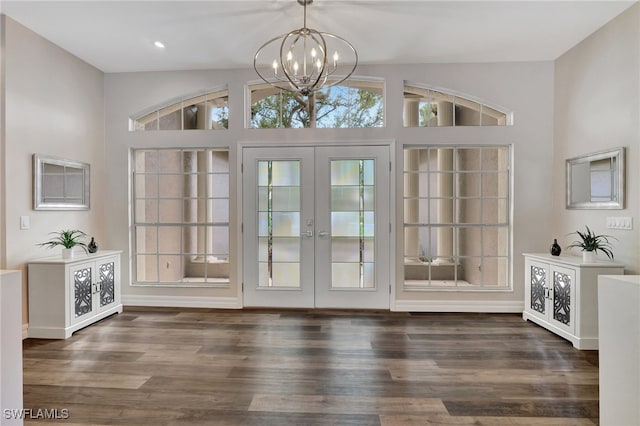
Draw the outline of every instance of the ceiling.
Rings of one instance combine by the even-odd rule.
[[[308,8],[308,27],[342,36],[356,46],[362,64],[536,61],[555,59],[636,2],[611,0],[535,1],[316,0]],[[2,12],[75,55],[105,72],[115,72],[250,67],[256,50],[268,39],[302,26],[303,8],[294,0],[122,1],[54,1],[4,0],[1,5]],[[167,47],[161,50],[152,44],[158,39]]]

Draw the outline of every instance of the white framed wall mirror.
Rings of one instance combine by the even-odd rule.
[[[86,163],[38,154],[33,154],[33,210],[88,210],[90,193],[90,165]]]
[[[566,160],[566,208],[571,209],[624,209],[625,195],[625,147],[621,147],[609,150],[576,157]]]

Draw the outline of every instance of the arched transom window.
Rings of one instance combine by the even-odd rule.
[[[171,100],[161,105],[132,116],[130,122],[130,131],[169,130],[190,130],[194,129],[209,130],[228,129],[228,90],[225,86],[201,93],[186,96]]]
[[[403,119],[405,127],[439,127],[462,126],[505,126],[513,124],[513,114],[499,107],[489,105],[470,96],[462,95],[447,90],[432,88],[422,84],[404,82],[404,100]]]

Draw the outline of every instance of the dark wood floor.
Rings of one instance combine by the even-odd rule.
[[[422,314],[344,311],[248,310],[237,311],[197,309],[125,308],[125,312],[80,331],[67,340],[44,340],[28,339],[24,341],[24,408],[68,410],[69,419],[59,421],[65,425],[88,424],[150,425],[188,424],[234,425],[598,425],[598,352],[574,350],[568,342],[533,324],[523,321],[519,314]],[[26,424],[44,424],[29,419]]]

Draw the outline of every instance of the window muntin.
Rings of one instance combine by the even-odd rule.
[[[405,82],[404,89],[404,98],[403,119],[405,127],[439,127],[462,126],[504,126],[512,124],[512,114],[487,105],[480,101],[439,89],[435,89]]]
[[[340,85],[328,87],[308,97],[275,88],[265,83],[250,84],[248,88],[249,92],[250,106],[248,127],[253,128],[347,128],[380,127],[384,126],[384,83],[379,81],[356,80],[350,79]]]
[[[489,290],[511,289],[509,271],[510,265],[510,158],[508,146],[427,146],[404,148],[404,288],[408,290],[438,289]]]
[[[195,129],[206,130],[228,129],[228,92],[227,87],[194,96],[189,96],[174,100],[151,111],[136,115],[131,120],[131,130],[136,131],[167,130],[191,130]]]
[[[207,149],[133,149],[133,241],[135,257],[133,278],[134,284],[187,285],[228,285],[229,275],[229,150]]]

